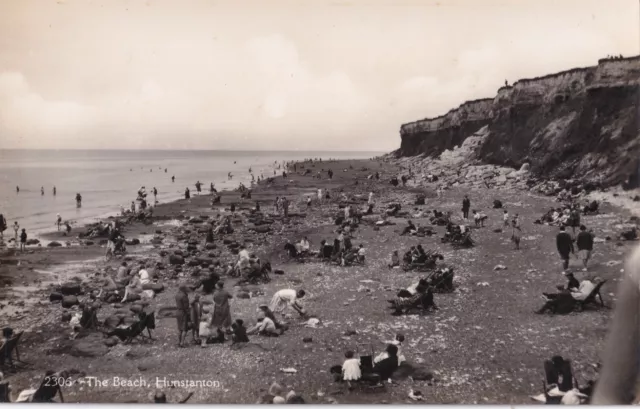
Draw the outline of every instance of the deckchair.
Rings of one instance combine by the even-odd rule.
[[[601,307],[605,307],[601,293],[601,289],[604,284],[608,280],[604,280],[599,282],[584,300],[576,302],[576,309],[581,312],[584,308],[586,306],[593,304],[597,305],[597,299],[599,298]]]

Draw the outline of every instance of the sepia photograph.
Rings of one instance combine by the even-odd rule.
[[[0,403],[207,404],[493,404],[640,404],[640,0],[1,0],[0,9]]]

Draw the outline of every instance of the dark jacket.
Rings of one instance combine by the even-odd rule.
[[[577,246],[579,250],[587,250],[591,251],[593,248],[593,244],[594,242],[592,234],[586,231],[582,231],[578,234],[577,239]]]
[[[567,255],[574,252],[573,242],[571,236],[566,232],[560,232],[557,236],[556,241],[557,249],[560,254]]]
[[[466,198],[464,198],[462,203],[462,207],[464,210],[468,210],[470,207],[470,200]]]
[[[376,364],[375,365],[373,371],[379,374],[382,380],[388,380],[398,367],[399,365],[397,356],[390,356],[384,359]]]

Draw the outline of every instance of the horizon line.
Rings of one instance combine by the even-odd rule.
[[[382,150],[315,150],[311,149],[307,150],[297,150],[285,149],[279,150],[267,149],[263,150],[229,149],[154,149],[137,148],[135,149],[119,148],[115,149],[101,148],[0,148],[0,151],[161,151],[192,151],[215,152],[304,152],[343,153],[357,152],[358,153],[384,153],[390,151]]]

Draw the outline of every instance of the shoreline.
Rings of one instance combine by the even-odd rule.
[[[10,322],[18,329],[34,328],[24,335],[29,348],[28,361],[39,355],[38,366],[9,378],[15,391],[31,385],[29,376],[39,377],[45,365],[80,369],[90,362],[94,373],[87,375],[135,374],[146,377],[161,376],[189,377],[208,373],[205,368],[226,368],[227,375],[219,374],[222,390],[213,391],[195,390],[194,402],[254,402],[261,389],[266,389],[274,377],[303,394],[309,403],[327,403],[328,396],[343,403],[406,402],[406,381],[379,396],[335,394],[326,370],[331,363],[340,363],[343,349],[363,341],[378,345],[398,331],[406,333],[408,344],[403,351],[416,366],[426,365],[440,383],[418,382],[416,386],[429,393],[429,403],[473,402],[526,403],[526,395],[538,392],[538,387],[529,387],[526,382],[505,384],[501,379],[515,379],[510,366],[500,361],[518,359],[527,362],[519,376],[526,380],[539,379],[542,367],[531,362],[552,353],[548,342],[561,342],[553,332],[547,341],[523,330],[551,321],[521,311],[522,305],[539,305],[539,292],[561,282],[559,274],[541,269],[539,251],[546,255],[550,248],[541,238],[554,232],[553,228],[526,223],[522,254],[514,253],[499,233],[477,232],[478,248],[457,251],[439,243],[440,227],[435,238],[416,239],[431,247],[441,248],[447,264],[453,262],[459,272],[457,293],[435,296],[441,312],[422,318],[387,316],[384,299],[393,297],[394,289],[403,288],[415,280],[416,274],[391,271],[384,267],[393,248],[403,251],[417,238],[397,236],[405,218],[392,218],[396,225],[375,230],[365,221],[357,231],[353,244],[364,243],[367,249],[367,265],[344,268],[313,263],[299,265],[288,261],[281,247],[286,239],[297,240],[307,234],[314,249],[322,238],[328,239],[335,235],[333,216],[338,210],[336,197],[344,193],[352,203],[365,203],[368,191],[374,190],[377,216],[386,203],[401,202],[404,210],[414,214],[414,209],[457,209],[462,193],[469,193],[474,201],[489,209],[490,197],[482,199],[482,190],[464,186],[451,187],[437,200],[432,184],[393,188],[387,180],[399,170],[396,164],[378,160],[322,162],[322,166],[334,168],[334,181],[290,174],[284,182],[279,175],[272,186],[258,185],[252,192],[252,200],[239,208],[251,208],[259,199],[263,213],[273,214],[272,199],[285,194],[292,199],[291,213],[299,216],[285,220],[272,215],[271,234],[254,233],[248,228],[246,211],[235,210],[240,222],[230,240],[248,243],[251,251],[285,271],[284,276],[274,275],[270,284],[246,287],[226,286],[236,294],[248,287],[249,299],[233,298],[232,315],[253,323],[255,307],[269,298],[280,287],[305,285],[311,294],[305,304],[324,321],[322,329],[313,330],[296,325],[282,337],[271,339],[251,338],[263,348],[231,352],[228,346],[179,350],[174,348],[175,318],[160,318],[155,343],[112,347],[104,356],[81,358],[64,353],[44,354],[56,344],[66,344],[65,337],[47,335],[69,327],[58,320],[64,310],[44,299],[50,287],[44,285],[34,292],[35,304],[31,311],[12,315]],[[210,209],[208,194],[157,205],[153,224],[128,226],[124,234],[162,234],[163,244],[128,246],[128,259],[150,262],[152,272],[167,288],[152,301],[156,310],[172,305],[178,280],[190,280],[189,271],[196,271],[185,264],[176,278],[171,278],[171,267],[159,253],[186,245],[179,237],[197,236],[201,242],[200,224],[183,224],[187,217],[213,216],[233,202],[239,193],[226,191],[216,209]],[[64,270],[67,263],[86,257],[77,267],[87,286],[103,275],[105,266],[117,267],[118,259],[105,264],[103,245],[51,249],[43,247],[21,257],[1,255],[0,278],[6,281],[6,274],[14,274],[16,283],[42,267]],[[557,351],[577,359],[580,373],[590,374],[587,357],[595,361],[604,334],[590,335],[587,325],[606,322],[608,311],[554,318],[552,326],[565,326],[588,341],[579,351]],[[509,209],[519,209],[526,218],[548,204],[551,198],[514,192],[490,192],[491,196],[502,196]],[[113,402],[113,390],[92,390],[75,385],[64,393],[74,402]],[[620,247],[605,243],[596,255],[595,267],[614,282],[618,266],[607,267],[604,258],[621,258]],[[304,195],[313,194],[317,187],[335,190],[334,200],[307,210]],[[590,219],[604,235],[611,221],[624,212],[606,204],[606,214]],[[127,387],[119,398],[147,401],[147,393]],[[495,336],[513,346],[511,350],[490,339],[477,327],[492,328]],[[217,260],[226,261],[234,257],[218,239]],[[427,194],[427,206],[414,206],[411,201],[420,190]],[[278,367],[298,367],[298,375],[278,375]],[[378,182],[365,179],[376,168],[381,170],[384,178]],[[536,291],[521,290],[518,279],[521,274]],[[156,222],[183,218],[179,225],[158,227]],[[532,336],[539,347],[527,353],[522,350]],[[513,290],[496,300],[494,290],[510,286]],[[506,274],[492,271],[496,263],[508,266]],[[496,309],[498,316],[482,314],[480,307]],[[469,345],[482,346],[483,355],[475,355]],[[107,317],[113,306],[104,306],[99,319]],[[140,354],[147,348],[149,353],[136,358],[124,358],[124,354]],[[5,262],[18,259],[25,264],[19,267]],[[313,337],[312,344],[300,343],[304,336]],[[358,333],[349,337],[343,334],[351,327]],[[487,371],[472,368],[484,361]],[[259,370],[252,364],[257,358],[262,363]],[[422,225],[429,224],[422,218],[413,218]],[[456,336],[452,331],[456,328],[465,332]],[[456,400],[451,393],[454,388],[460,397]],[[309,356],[317,356],[316,362],[308,361]],[[206,361],[205,367],[191,364]],[[486,354],[489,361],[478,360]],[[482,383],[475,377],[487,377]]]

